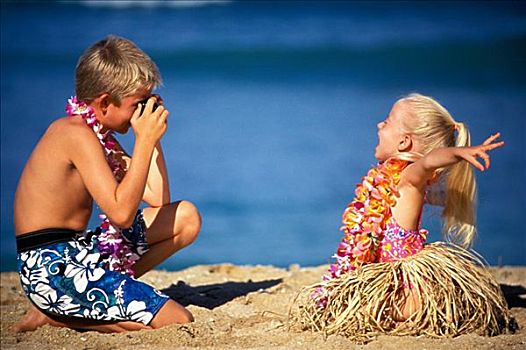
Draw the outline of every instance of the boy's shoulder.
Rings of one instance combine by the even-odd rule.
[[[41,139],[40,144],[40,151],[46,153],[55,152],[55,157],[59,157],[64,156],[69,159],[74,156],[78,158],[79,154],[84,156],[92,153],[94,149],[101,149],[99,140],[91,127],[79,116],[66,116],[54,120],[48,127]]]
[[[74,137],[82,135],[91,135],[94,137],[96,137],[92,130],[80,116],[65,116],[57,119],[50,124],[46,132],[48,134],[63,138]]]
[[[81,126],[87,126],[87,125],[83,119],[79,116],[65,116],[59,118],[55,120],[50,124],[50,129],[51,127],[58,128],[75,128]]]

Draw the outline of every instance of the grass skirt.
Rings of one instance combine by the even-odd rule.
[[[441,242],[425,245],[423,250],[413,256],[394,262],[368,264],[352,272],[331,280],[302,288],[291,307],[290,314],[292,323],[306,329],[320,331],[326,334],[339,334],[358,341],[368,341],[381,334],[396,335],[424,335],[432,337],[450,337],[468,333],[475,333],[483,335],[496,335],[505,331],[510,325],[510,315],[502,292],[497,282],[477,257],[463,248]],[[419,296],[419,302],[415,312],[403,322],[396,322],[397,315],[401,315],[408,290]],[[321,309],[311,295],[320,287],[324,287],[327,293],[327,306]]]

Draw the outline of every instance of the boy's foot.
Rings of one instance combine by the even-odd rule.
[[[16,323],[11,329],[15,332],[20,332],[31,331],[36,329],[42,326],[47,324],[54,325],[58,322],[54,321],[39,310],[33,305],[31,305],[30,308],[21,320]]]
[[[11,327],[12,332],[19,332],[32,331],[47,324],[56,327],[64,327],[79,330],[92,330],[104,333],[118,333],[128,331],[136,331],[146,329],[152,329],[152,327],[143,325],[142,323],[127,321],[103,324],[98,323],[87,320],[71,320],[67,322],[56,321],[44,314],[33,305],[30,308],[21,320]]]

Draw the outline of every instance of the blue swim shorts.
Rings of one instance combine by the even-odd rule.
[[[147,284],[138,280],[123,272],[113,271],[109,268],[107,256],[99,250],[98,234],[101,229],[76,232],[65,229],[45,229],[22,235],[17,237],[17,258],[22,288],[33,304],[46,314],[104,321],[134,321],[148,325],[169,297]],[[142,212],[139,210],[131,227],[122,231],[122,235],[127,246],[140,258],[148,249]]]

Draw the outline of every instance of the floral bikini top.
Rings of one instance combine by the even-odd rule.
[[[355,192],[356,196],[343,213],[341,230],[345,233],[333,257],[337,260],[330,266],[328,275],[324,276],[326,280],[338,277],[342,274],[360,267],[365,264],[380,262],[389,262],[408,257],[418,252],[423,248],[428,231],[423,229],[407,230],[398,225],[392,214],[391,208],[396,204],[396,200],[399,194],[397,189],[401,173],[410,162],[394,158],[390,158],[369,170],[367,174],[357,186]]]
[[[383,238],[378,247],[378,262],[388,262],[397,260],[411,256],[423,249],[428,232],[426,229],[407,230],[401,227],[396,221],[392,215],[391,219],[387,222],[386,227],[383,233]]]

